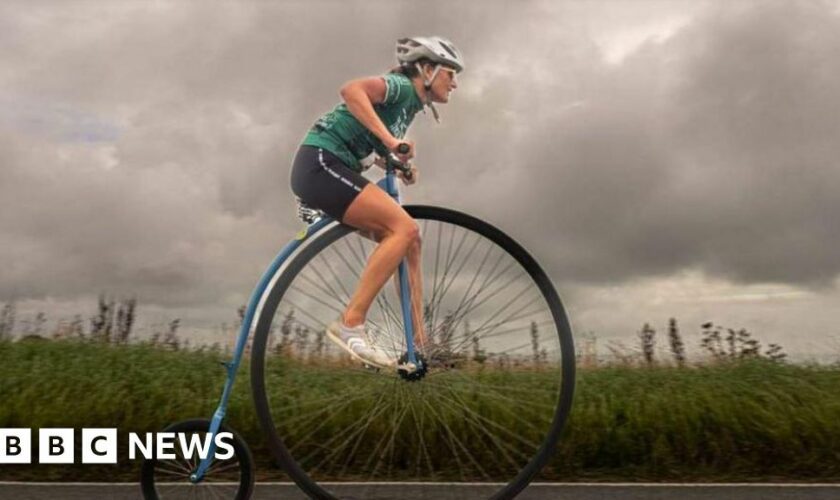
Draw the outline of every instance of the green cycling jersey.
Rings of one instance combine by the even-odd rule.
[[[323,148],[332,153],[342,160],[349,167],[357,171],[362,171],[361,160],[375,151],[381,155],[386,155],[388,151],[379,139],[351,114],[345,103],[341,103],[332,110],[321,117],[309,131],[301,144]],[[414,117],[423,107],[411,80],[403,74],[390,73],[383,76],[386,86],[386,92],[384,101],[373,106],[376,113],[394,137],[402,139]]]

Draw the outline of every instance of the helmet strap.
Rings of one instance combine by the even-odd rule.
[[[440,64],[435,65],[435,68],[430,78],[427,79],[419,62],[415,62],[415,66],[419,73],[423,76],[424,80],[425,100],[424,105],[430,108],[432,111],[433,116],[437,123],[440,123],[440,119],[439,114],[431,99],[431,87],[433,82],[440,72],[441,66]]]
[[[428,102],[428,106],[432,111],[433,116],[435,120],[438,124],[441,123],[440,117],[438,112],[436,108],[433,104],[434,103]]]

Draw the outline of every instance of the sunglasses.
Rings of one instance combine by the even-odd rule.
[[[451,68],[446,67],[441,65],[439,71],[441,72],[445,72],[449,73],[450,79],[455,80],[456,78],[457,71]]]

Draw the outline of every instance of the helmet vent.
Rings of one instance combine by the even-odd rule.
[[[450,56],[457,59],[458,57],[457,55],[447,44],[440,42],[441,47],[448,52]],[[445,54],[441,53],[442,56],[445,56]]]

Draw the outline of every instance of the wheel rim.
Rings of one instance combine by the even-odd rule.
[[[414,207],[411,211],[420,226],[423,244],[424,324],[435,345],[423,353],[432,360],[428,375],[416,382],[407,382],[391,372],[374,373],[354,363],[328,341],[323,331],[341,312],[375,243],[343,227],[331,228],[298,254],[275,283],[260,313],[254,347],[255,394],[259,413],[276,452],[298,482],[315,488],[313,496],[331,497],[329,493],[314,486],[313,481],[464,481],[509,482],[506,493],[520,490],[550,454],[571,403],[574,370],[570,331],[561,304],[545,275],[521,247],[489,225],[455,212]],[[388,283],[374,302],[367,320],[374,342],[395,357],[406,351],[397,288]]]

